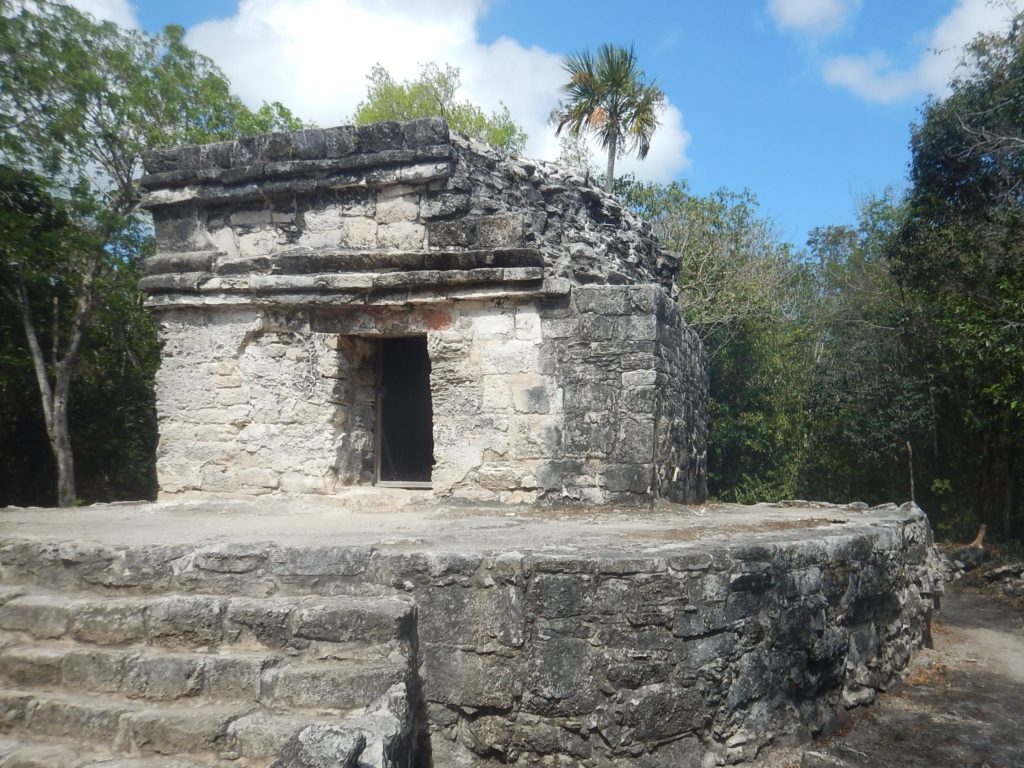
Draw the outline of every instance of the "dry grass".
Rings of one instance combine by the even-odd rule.
[[[906,685],[915,687],[932,684],[945,677],[951,670],[950,666],[941,662],[933,661],[911,673],[904,681]]]

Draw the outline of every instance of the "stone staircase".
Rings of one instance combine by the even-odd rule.
[[[416,691],[416,632],[414,603],[404,596],[302,596],[242,597],[220,594],[117,594],[56,590],[30,583],[0,585],[0,768],[197,768],[208,766],[243,768],[311,768],[318,765],[406,768],[412,764]]]

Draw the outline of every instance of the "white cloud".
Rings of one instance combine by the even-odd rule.
[[[400,0],[242,0],[234,17],[205,22],[188,31],[187,43],[216,61],[245,102],[254,106],[265,100],[280,100],[298,115],[326,126],[345,122],[365,95],[367,74],[374,63],[380,63],[398,79],[416,78],[423,63],[452,64],[460,68],[463,84],[459,95],[491,111],[504,103],[529,134],[526,155],[551,160],[558,155],[558,141],[546,120],[559,98],[559,89],[564,78],[560,55],[504,37],[487,44],[480,41],[477,26],[486,9],[486,0],[422,0],[413,3]],[[678,110],[670,105],[653,143],[650,158],[637,169],[644,179],[668,180],[688,165],[686,149],[690,139]]]
[[[921,53],[915,65],[904,69],[896,68],[884,53],[875,50],[865,55],[836,57],[825,63],[824,76],[827,83],[847,89],[865,100],[881,103],[889,103],[926,94],[942,95],[948,92],[948,82],[958,66],[964,45],[980,33],[1005,29],[1015,9],[1021,8],[1021,0],[994,3],[989,0],[959,0],[952,11],[940,20],[929,36],[926,50]]]
[[[134,8],[128,0],[65,0],[69,5],[92,15],[99,20],[110,20],[123,27],[137,29],[139,25]]]
[[[621,173],[632,173],[642,180],[664,183],[674,180],[679,169],[687,167],[689,163],[686,152],[691,140],[691,135],[684,127],[682,114],[674,105],[668,104],[660,119],[661,126],[652,139],[650,151],[646,159],[641,161],[631,156],[617,160],[616,177]],[[604,171],[604,164],[599,166]]]
[[[861,0],[769,0],[768,11],[780,29],[815,35],[824,35],[838,31],[861,5]]]

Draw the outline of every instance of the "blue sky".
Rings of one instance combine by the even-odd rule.
[[[606,42],[635,45],[642,68],[664,88],[670,102],[647,163],[626,162],[622,166],[652,180],[683,179],[699,194],[721,187],[753,190],[784,238],[801,247],[813,226],[854,223],[858,200],[891,186],[902,189],[907,173],[909,129],[929,93],[941,95],[964,42],[978,32],[999,29],[1008,15],[1007,0],[994,5],[985,0],[667,0],[628,3],[598,0],[273,0],[74,0],[75,4],[100,15],[153,32],[172,22],[188,28],[188,42],[217,61],[247,103],[279,99],[303,117],[325,125],[343,122],[365,91],[365,75],[377,60],[399,77],[414,77],[422,62],[449,62],[462,68],[463,96],[492,109],[503,101],[532,137],[526,154],[553,159],[558,146],[543,121],[557,99],[561,56]]]

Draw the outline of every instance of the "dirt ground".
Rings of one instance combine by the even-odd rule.
[[[988,594],[960,587],[950,587],[943,601],[941,613],[933,623],[934,648],[920,652],[905,676],[903,690],[879,697],[875,704],[856,713],[849,724],[830,740],[808,747],[773,750],[761,756],[761,768],[870,768],[896,766],[903,768],[1021,768],[1024,764],[1024,612],[1019,605],[996,600]]]

